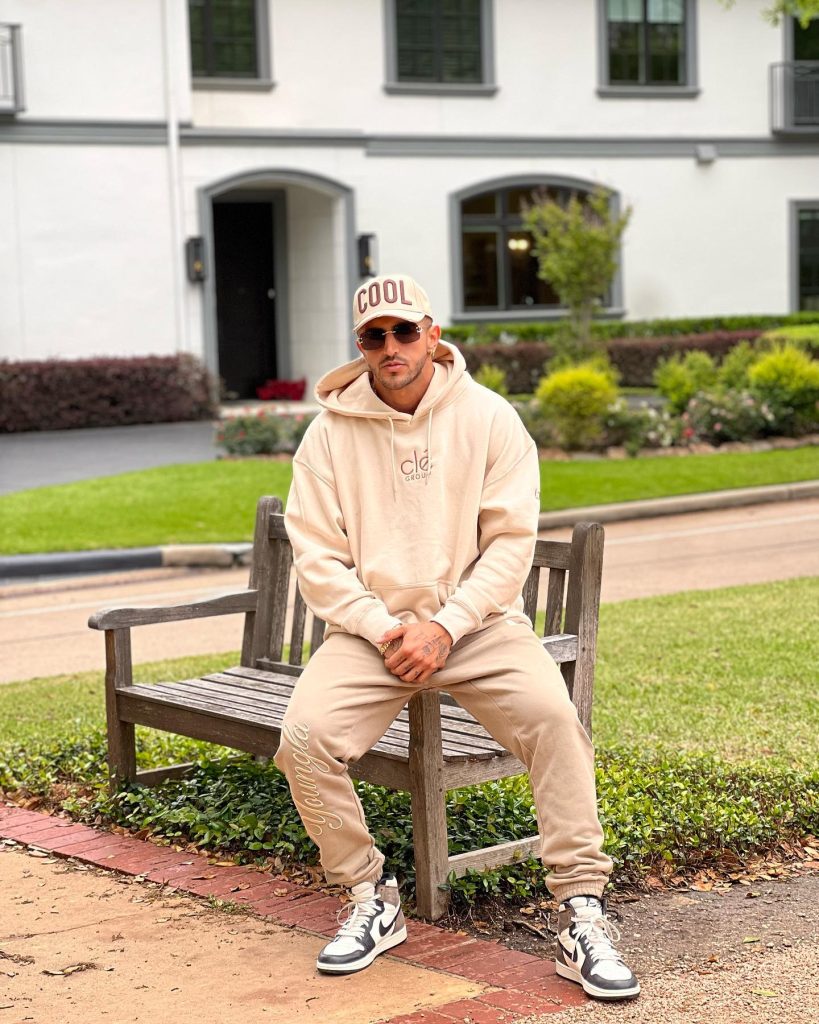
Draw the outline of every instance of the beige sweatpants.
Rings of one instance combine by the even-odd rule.
[[[593,747],[577,716],[558,667],[527,624],[502,619],[482,631],[468,635],[455,644],[444,667],[429,679],[424,688],[445,689],[501,743],[527,766],[534,795],[543,863],[552,869],[545,882],[558,901],[574,895],[601,895],[613,863],[601,850],[603,838],[596,807]],[[417,687],[390,674],[377,650],[363,638],[334,632],[310,659],[294,690],[285,718],[275,763],[286,774],[295,803],[309,836],[317,843],[328,883],[349,886],[381,876],[384,859],[368,830],[362,808],[348,774],[347,763],[358,759],[378,741]]]

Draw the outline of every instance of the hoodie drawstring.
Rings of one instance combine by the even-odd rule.
[[[391,416],[389,419],[391,431],[391,460],[392,472],[393,494],[394,502],[397,502],[397,480],[395,464],[396,460],[395,447],[395,436],[394,421]]]
[[[427,485],[432,468],[431,436],[432,426],[433,408],[430,407],[428,419],[427,450],[428,471],[425,477],[425,486]]]

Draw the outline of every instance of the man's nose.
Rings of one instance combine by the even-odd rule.
[[[396,355],[400,349],[400,345],[397,341],[392,331],[385,331],[385,336],[384,351],[386,355]]]

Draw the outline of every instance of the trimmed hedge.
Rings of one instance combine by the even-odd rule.
[[[677,354],[683,355],[690,351],[704,351],[719,362],[737,345],[743,341],[754,342],[762,332],[757,329],[715,331],[708,333],[639,338],[618,338],[609,340],[606,347],[611,361],[621,375],[621,385],[632,387],[649,387],[654,385],[654,373],[661,361]]]
[[[612,364],[620,372],[620,385],[628,387],[652,387],[655,370],[661,361],[675,354],[695,350],[705,351],[719,360],[743,340],[754,341],[762,332],[756,328],[731,331],[716,331],[709,333],[652,337],[618,337],[607,341],[606,348]],[[555,353],[548,341],[521,341],[515,344],[492,344],[468,345],[454,342],[464,356],[469,371],[474,375],[481,365],[497,366],[505,371],[509,391],[514,394],[533,393],[545,372],[544,365]]]
[[[607,320],[594,320],[591,326],[592,337],[601,339],[681,336],[726,331],[767,330],[785,325],[819,324],[819,312],[801,312],[785,315],[745,315],[627,321]],[[508,341],[544,341],[566,330],[566,320],[550,321],[479,323],[454,325],[446,328],[443,333],[445,339],[469,345],[480,345]]]
[[[189,353],[170,356],[17,362],[0,361],[0,432],[42,431],[207,419],[217,415],[212,378],[202,363]]]
[[[506,377],[506,387],[511,394],[533,393],[545,371],[545,363],[554,353],[550,345],[544,342],[520,342],[514,345],[498,344],[475,346],[456,344],[463,355],[469,371],[474,377],[482,365],[494,366],[504,370]]]

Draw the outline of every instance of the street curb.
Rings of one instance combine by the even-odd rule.
[[[227,568],[250,564],[251,543],[217,543],[200,545],[170,545],[142,548],[0,556],[0,581],[38,577],[164,567],[196,567]],[[565,509],[539,514],[538,530],[573,526],[580,521],[609,522],[625,521],[692,512],[819,497],[819,479],[788,484],[745,488]]]
[[[596,505],[543,513],[539,516],[538,525],[539,530],[575,525],[578,521],[611,522],[633,520],[717,509],[819,497],[819,479],[789,484],[742,488],[620,503]]]
[[[252,547],[250,543],[200,545],[174,545],[137,548],[5,556],[0,558],[0,580],[5,581],[36,577],[167,567],[196,567],[227,568],[247,564]]]

